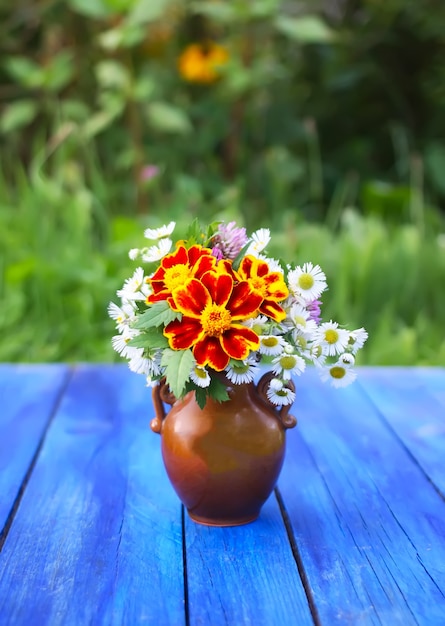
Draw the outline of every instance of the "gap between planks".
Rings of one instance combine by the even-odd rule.
[[[67,373],[64,380],[61,385],[38,445],[32,458],[16,496],[3,528],[0,532],[0,553],[4,545],[14,520],[27,486],[44,444],[51,425],[55,416],[57,413],[66,390],[71,379],[74,373],[74,368],[70,368]]]
[[[286,530],[293,556],[296,563],[299,574],[307,600],[310,612],[315,626],[322,626],[315,603],[300,553],[293,533],[291,523],[279,489],[275,487],[274,492],[276,497]]]

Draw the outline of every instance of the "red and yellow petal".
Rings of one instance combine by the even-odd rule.
[[[231,313],[232,319],[239,320],[248,319],[256,314],[257,311],[263,300],[262,296],[253,292],[248,282],[246,281],[242,281],[235,285],[233,289],[232,294],[227,306]]]
[[[277,300],[282,300],[288,297],[289,291],[284,280],[283,275],[279,272],[273,272],[263,277],[264,284],[267,290],[269,297],[273,297]]]
[[[286,312],[282,308],[275,300],[271,299],[265,299],[262,303],[259,309],[259,313],[260,313],[269,317],[275,321],[280,322],[284,320],[286,316]]]
[[[238,324],[234,325],[221,336],[221,344],[223,349],[231,358],[239,360],[246,359],[250,352],[259,348],[259,339],[257,334],[250,328]]]
[[[199,279],[207,272],[215,268],[215,264],[216,260],[215,257],[211,256],[207,254],[203,254],[202,256],[198,258],[196,262],[189,261],[192,266],[192,270],[193,276]]]
[[[209,337],[205,337],[194,346],[193,351],[194,356],[198,365],[203,366],[207,365],[217,371],[221,371],[225,369],[229,363],[230,357],[224,350],[218,337]]]
[[[203,335],[202,328],[198,320],[183,316],[181,320],[175,320],[169,323],[164,330],[164,335],[168,338],[170,347],[174,350],[184,350],[189,348],[197,342],[201,340]]]
[[[233,287],[233,279],[229,274],[212,271],[202,276],[201,282],[207,289],[213,302],[219,306],[223,306],[227,304],[232,293]]]
[[[202,312],[207,305],[211,303],[211,298],[209,293],[205,286],[197,279],[192,279],[183,287],[177,287],[172,295],[176,309],[185,315],[193,318],[200,319]]]
[[[164,270],[172,267],[179,264],[186,265],[189,261],[187,250],[184,246],[180,245],[175,251],[167,255],[163,258],[161,262],[161,266]],[[153,277],[154,279],[157,273]]]

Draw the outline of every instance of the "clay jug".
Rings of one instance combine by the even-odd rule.
[[[163,459],[168,476],[176,492],[193,520],[199,523],[215,526],[231,526],[249,523],[258,517],[261,508],[273,489],[279,475],[285,455],[285,430],[295,426],[297,420],[289,414],[289,405],[278,410],[267,398],[266,390],[273,375],[267,372],[256,385],[252,383],[236,385],[224,379],[230,400],[219,402],[209,399],[201,410],[192,391],[179,401],[171,395],[164,381],[153,389],[153,399],[156,415],[151,424],[152,430],[161,434]],[[173,405],[167,414],[165,403]]]

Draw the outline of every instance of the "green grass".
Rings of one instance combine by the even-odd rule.
[[[0,360],[18,362],[59,361],[104,361],[117,360],[109,345],[114,326],[107,316],[107,304],[136,266],[127,257],[128,249],[143,245],[143,229],[147,224],[158,226],[172,219],[178,220],[177,233],[184,232],[191,218],[179,210],[177,197],[161,198],[148,217],[111,216],[106,204],[106,184],[95,171],[97,186],[89,187],[75,162],[66,161],[50,175],[36,166],[28,177],[18,169],[14,181],[0,181],[0,247],[2,251],[0,274],[0,332]],[[386,225],[380,217],[360,217],[356,211],[337,209],[337,227],[304,222],[296,211],[285,214],[273,233],[271,253],[290,261],[319,263],[327,275],[329,288],[324,298],[323,318],[336,320],[350,328],[365,326],[371,335],[361,354],[359,364],[445,364],[445,335],[443,331],[445,319],[445,248],[438,233],[428,230],[424,232],[412,223]],[[234,217],[233,211],[217,217]]]

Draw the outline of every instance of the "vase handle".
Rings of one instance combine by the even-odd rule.
[[[267,392],[271,380],[276,376],[271,372],[266,372],[261,378],[256,386],[257,393],[261,399],[268,407],[272,408],[279,418],[282,425],[285,429],[289,429],[295,427],[297,423],[297,419],[289,413],[291,405],[284,405],[279,409],[268,399]],[[295,385],[290,379],[285,385],[295,393]]]
[[[164,407],[164,403],[172,405],[177,399],[171,391],[164,377],[152,390],[152,399],[155,412],[155,416],[150,423],[150,427],[153,432],[160,434],[162,429],[162,423],[166,416],[166,412]]]

